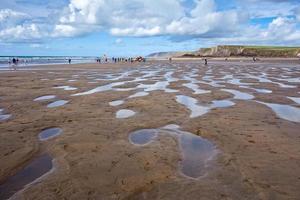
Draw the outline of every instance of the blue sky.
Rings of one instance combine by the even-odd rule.
[[[0,9],[0,55],[59,55],[68,56],[72,55],[85,56],[97,56],[105,54],[113,56],[127,56],[146,55],[154,52],[195,50],[199,48],[221,44],[275,45],[300,46],[300,0],[294,0],[129,0],[1,0]]]

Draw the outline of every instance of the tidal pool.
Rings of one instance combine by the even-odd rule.
[[[57,89],[62,89],[66,91],[70,91],[77,90],[77,88],[76,87],[66,86],[60,86],[56,87],[53,88]]]
[[[135,115],[136,113],[134,111],[126,109],[122,109],[118,111],[117,110],[116,117],[116,118],[120,119],[129,118]]]
[[[14,175],[10,177],[0,185],[0,199],[8,199],[14,195],[16,193],[21,190],[27,185],[33,182],[44,175],[48,172],[53,168],[52,158],[49,154],[45,154],[38,157],[32,161],[23,169],[18,172]]]
[[[218,152],[214,144],[207,140],[201,137],[185,131],[181,131],[178,125],[171,124],[159,129],[143,129],[133,132],[129,136],[129,140],[132,144],[140,146],[148,145],[157,138],[159,134],[166,134],[177,138],[179,145],[179,151],[183,159],[179,162],[179,168],[181,173],[186,177],[196,179],[206,174],[209,168],[210,163],[214,159]]]
[[[50,129],[46,129],[42,131],[39,135],[39,140],[41,141],[45,141],[55,137],[59,135],[63,132],[62,129],[58,128],[48,128]]]
[[[56,96],[54,95],[45,95],[47,96],[42,96],[35,99],[33,100],[36,101],[44,101],[56,98]]]
[[[255,102],[257,102],[267,106],[273,110],[276,114],[279,117],[286,120],[294,122],[300,122],[300,108],[294,107],[293,106],[280,104],[268,103],[257,101]]]
[[[232,94],[235,96],[232,98],[239,100],[250,100],[254,98],[254,96],[250,94],[243,92],[237,91],[239,90],[227,89],[221,89],[221,90]]]
[[[132,144],[139,145],[145,145],[151,142],[155,138],[156,138],[158,131],[155,129],[143,129],[131,133],[129,137],[129,139]]]
[[[300,97],[286,97],[288,98],[295,102],[295,103],[300,104]]]
[[[223,108],[230,107],[234,105],[235,105],[235,103],[229,100],[216,100],[212,101],[212,107],[215,108]]]
[[[9,119],[9,118],[13,115],[9,114],[4,113],[4,109],[0,109],[0,122],[3,121],[5,121]]]
[[[194,94],[206,94],[212,92],[208,90],[199,89],[201,88],[196,84],[194,83],[186,83],[182,85],[194,91]]]
[[[198,105],[198,103],[197,99],[188,96],[182,95],[177,95],[176,97],[176,101],[181,104],[183,105],[191,111],[190,118],[193,118],[198,117],[205,114],[209,111],[210,108],[208,106],[204,106]]]
[[[109,101],[109,105],[112,106],[118,106],[123,104],[124,102],[124,100],[118,100],[110,102]]]
[[[147,92],[138,92],[134,94],[128,97],[128,98],[132,98],[143,97],[149,95],[149,93]]]
[[[62,106],[68,103],[70,101],[63,100],[59,100],[54,102],[53,102],[47,105],[48,108],[52,108]]]

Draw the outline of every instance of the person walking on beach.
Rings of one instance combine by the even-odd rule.
[[[205,65],[209,64],[208,63],[207,59],[205,57],[204,62],[205,60]]]
[[[13,70],[15,70],[16,72],[17,68],[17,64],[18,60],[15,58],[13,58],[12,61],[13,64],[12,65]]]
[[[71,59],[69,57],[68,62],[70,65],[71,63]]]

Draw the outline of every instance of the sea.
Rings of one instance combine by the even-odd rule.
[[[40,65],[45,65],[64,64],[68,64],[68,59],[71,59],[72,63],[73,64],[92,63],[96,63],[96,61],[97,57],[79,56],[73,56],[69,57],[63,56],[20,56],[16,57],[8,56],[0,56],[0,69],[10,68],[9,67],[9,62],[13,63],[12,62],[13,57],[14,58],[18,58],[19,62],[17,67],[22,67]]]

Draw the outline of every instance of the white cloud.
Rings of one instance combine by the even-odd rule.
[[[4,9],[0,10],[0,41],[4,41],[8,42],[15,41],[22,41],[30,39],[42,38],[44,36],[41,32],[41,28],[36,24],[28,22],[31,18],[28,14],[11,10],[12,9]]]
[[[3,9],[1,10],[0,11],[0,23],[3,24],[1,23],[6,23],[10,21],[24,20],[25,19],[29,18],[29,15],[26,14],[21,12],[17,12],[10,9]]]
[[[58,24],[60,25],[55,25],[54,30],[52,36],[55,37],[61,36],[62,37],[67,37],[76,36],[74,35],[78,34],[77,29],[70,25],[66,25]]]
[[[121,36],[150,36],[171,34],[178,35],[189,34],[187,35],[219,34],[224,34],[229,32],[236,31],[244,16],[243,16],[234,10],[228,11],[217,11],[214,0],[195,0],[196,7],[186,14],[186,10],[179,0],[162,0],[154,2],[151,0],[135,0],[129,2],[125,0],[72,0],[60,19],[60,24],[66,24],[75,26],[85,24],[96,25],[106,30],[109,30],[112,35]]]
[[[288,1],[280,0],[252,0],[238,1],[237,6],[230,9],[220,9],[220,5],[217,5],[215,0],[193,0],[193,7],[186,7],[183,0],[161,0],[157,1],[149,0],[70,0],[67,6],[61,8],[57,15],[41,19],[31,14],[16,11],[9,9],[0,9],[0,42],[27,42],[32,40],[34,43],[38,43],[42,40],[51,38],[64,37],[72,37],[93,32],[105,31],[115,36],[122,36],[144,37],[165,35],[174,40],[191,39],[199,38],[204,39],[209,38],[216,42],[243,42],[248,41],[253,43],[260,42],[289,42],[299,40],[300,7]],[[276,17],[273,21],[262,28],[258,25],[250,25],[249,20],[258,17]],[[115,44],[120,43],[117,38]],[[248,8],[249,12],[244,8]]]

